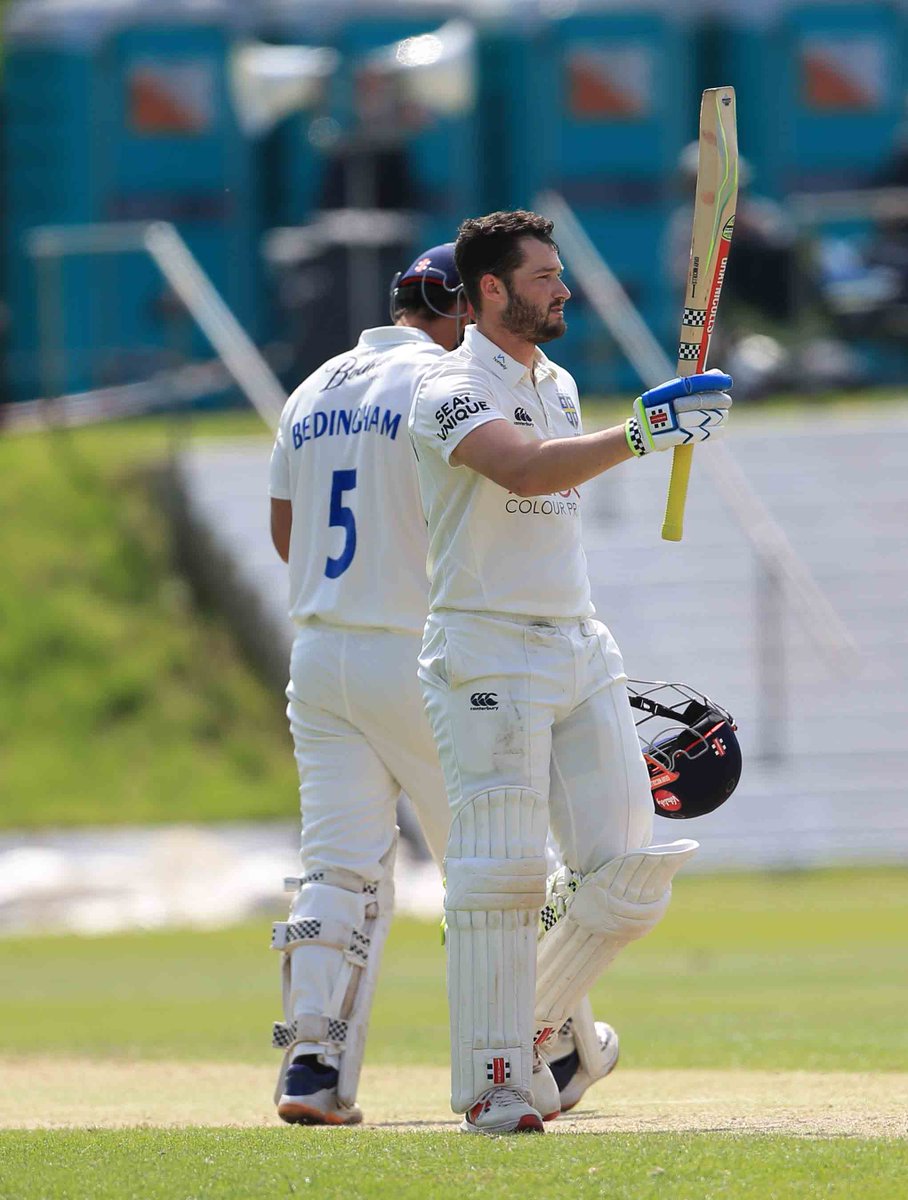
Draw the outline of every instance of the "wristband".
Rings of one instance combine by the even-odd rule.
[[[638,419],[635,415],[626,420],[625,425],[625,435],[628,446],[632,453],[636,457],[641,457],[647,453],[647,448],[643,437],[641,431]]]

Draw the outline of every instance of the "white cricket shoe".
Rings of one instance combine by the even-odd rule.
[[[531,1093],[516,1087],[497,1086],[485,1091],[467,1111],[459,1128],[462,1132],[492,1135],[514,1133],[544,1133],[544,1126],[540,1114],[530,1103]]]
[[[287,1123],[309,1125],[350,1125],[362,1123],[363,1115],[358,1105],[346,1106],[339,1104],[337,1096],[338,1071],[320,1062],[317,1055],[311,1054],[299,1057],[288,1067],[283,1086],[283,1092],[277,1105],[278,1116]]]
[[[575,1106],[592,1084],[610,1074],[618,1062],[619,1054],[619,1040],[616,1031],[605,1022],[595,1021],[597,1047],[590,1057],[579,1054],[572,1030],[572,1022],[570,1018],[544,1045],[543,1054],[559,1089],[561,1112],[567,1112]]]
[[[562,1108],[559,1086],[549,1066],[542,1056],[538,1048],[534,1045],[533,1050],[532,1087],[533,1104],[542,1116],[543,1121],[552,1121],[560,1115]]]

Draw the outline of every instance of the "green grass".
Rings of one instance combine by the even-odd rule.
[[[669,915],[652,935],[623,954],[593,992],[596,1011],[620,1028],[624,1060],[638,1067],[744,1068],[833,1071],[908,1070],[908,1029],[903,1015],[908,976],[903,934],[908,925],[908,877],[903,871],[839,871],[792,874],[678,878]],[[279,1017],[278,956],[268,951],[269,923],[264,915],[259,923],[208,933],[173,932],[55,940],[50,954],[47,939],[13,938],[0,941],[0,1053],[30,1053],[36,1049],[94,1055],[270,1062],[269,1023]],[[443,950],[434,924],[399,918],[389,940],[372,1021],[368,1063],[444,1065],[448,1052]],[[203,1035],[217,1014],[217,1038],[209,1045]]]
[[[634,1200],[902,1200],[908,1163],[906,1141],[717,1133],[583,1134],[511,1139],[465,1138],[454,1132],[277,1128],[245,1129],[18,1131],[0,1132],[0,1200],[172,1200],[309,1196],[325,1200],[457,1200],[466,1195],[492,1200],[564,1195]],[[670,913],[653,935],[624,952],[594,993],[595,1009],[620,1027],[624,1066],[887,1071],[908,1069],[904,1003],[908,974],[903,941],[908,918],[908,874],[894,870],[832,870],[804,873],[679,878]],[[101,1056],[274,1063],[278,1056],[267,1048],[269,1022],[279,1014],[277,956],[268,952],[268,917],[231,930],[57,939],[13,938],[0,941],[0,1055],[58,1052]],[[367,1063],[443,1065],[447,1059],[447,1021],[438,928],[429,923],[400,919],[391,933],[372,1022]]]
[[[0,764],[4,802],[0,809],[0,826],[13,827],[291,816],[295,809],[296,778],[280,693],[265,688],[236,650],[228,630],[215,615],[199,612],[171,563],[167,523],[149,487],[149,471],[167,459],[175,428],[174,420],[159,419],[0,439],[0,556],[5,566],[0,578]],[[194,419],[191,430],[206,435],[263,431],[255,416],[225,414]],[[262,497],[263,538],[267,537],[267,497]]]
[[[487,1200],[566,1196],[607,1197],[611,1200],[771,1200],[792,1197],[897,1200],[908,1163],[908,1145],[874,1140],[826,1139],[813,1142],[783,1137],[737,1137],[729,1135],[593,1135],[508,1139],[465,1138],[455,1133],[386,1134],[361,1130],[316,1133],[294,1129],[246,1131],[204,1130],[178,1131],[7,1133],[0,1142],[0,1200],[121,1200],[134,1197],[149,1200],[305,1196],[326,1200],[458,1200],[479,1195]]]

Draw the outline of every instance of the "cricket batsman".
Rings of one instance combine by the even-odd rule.
[[[477,1133],[543,1132],[543,1120],[533,1092],[534,1046],[544,1045],[623,946],[651,931],[668,907],[673,876],[698,848],[690,839],[652,846],[653,801],[631,710],[621,655],[608,629],[595,618],[581,537],[582,484],[622,462],[683,443],[706,442],[722,432],[730,404],[730,376],[713,371],[671,381],[640,396],[623,426],[583,435],[576,384],[538,348],[565,332],[566,288],[551,222],[531,212],[498,212],[461,224],[454,259],[475,319],[457,350],[443,357],[421,383],[410,417],[419,487],[428,524],[430,595],[419,673],[452,811],[445,861],[445,911],[452,1064],[452,1108],[463,1115],[462,1130]],[[547,905],[545,838],[550,825],[564,861]],[[547,928],[537,948],[537,924],[543,904]]]
[[[356,1098],[372,1001],[392,911],[396,803],[401,789],[410,796],[434,859],[441,865],[451,816],[417,677],[417,663],[427,608],[426,534],[407,423],[416,384],[461,340],[466,311],[450,243],[427,250],[394,282],[391,326],[365,330],[355,348],[328,361],[299,386],[284,407],[270,463],[271,525],[274,544],[290,568],[291,615],[297,627],[291,658],[287,709],[300,776],[302,876],[289,882],[295,892],[288,921],[275,925],[273,947],[282,952],[284,1021],[275,1026],[275,1044],[285,1052],[275,1096],[279,1116],[289,1123],[347,1125],[363,1120]],[[574,1104],[592,1082],[608,1073],[617,1058],[617,1037],[605,1023],[594,1023],[586,1000],[551,1043],[552,1071],[538,1058],[532,1085],[546,1117]]]

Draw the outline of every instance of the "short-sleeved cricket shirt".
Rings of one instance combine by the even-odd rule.
[[[413,451],[406,427],[416,384],[445,352],[426,333],[406,326],[365,330],[355,348],[326,362],[297,388],[284,407],[271,459],[270,495],[291,501],[293,514],[290,545],[290,615],[297,624],[318,620],[337,625],[384,628],[421,634],[426,616],[426,528],[415,475]]]
[[[410,431],[417,458],[417,475],[429,533],[430,610],[451,609],[561,618],[584,618],[593,614],[586,558],[581,544],[580,493],[575,487],[561,493],[528,498],[518,497],[472,469],[448,465],[453,450],[468,433],[491,420],[508,420],[529,438],[546,439],[574,436],[582,431],[575,380],[537,349],[532,368],[523,366],[470,325],[460,349],[444,356],[420,384],[410,419]]]

